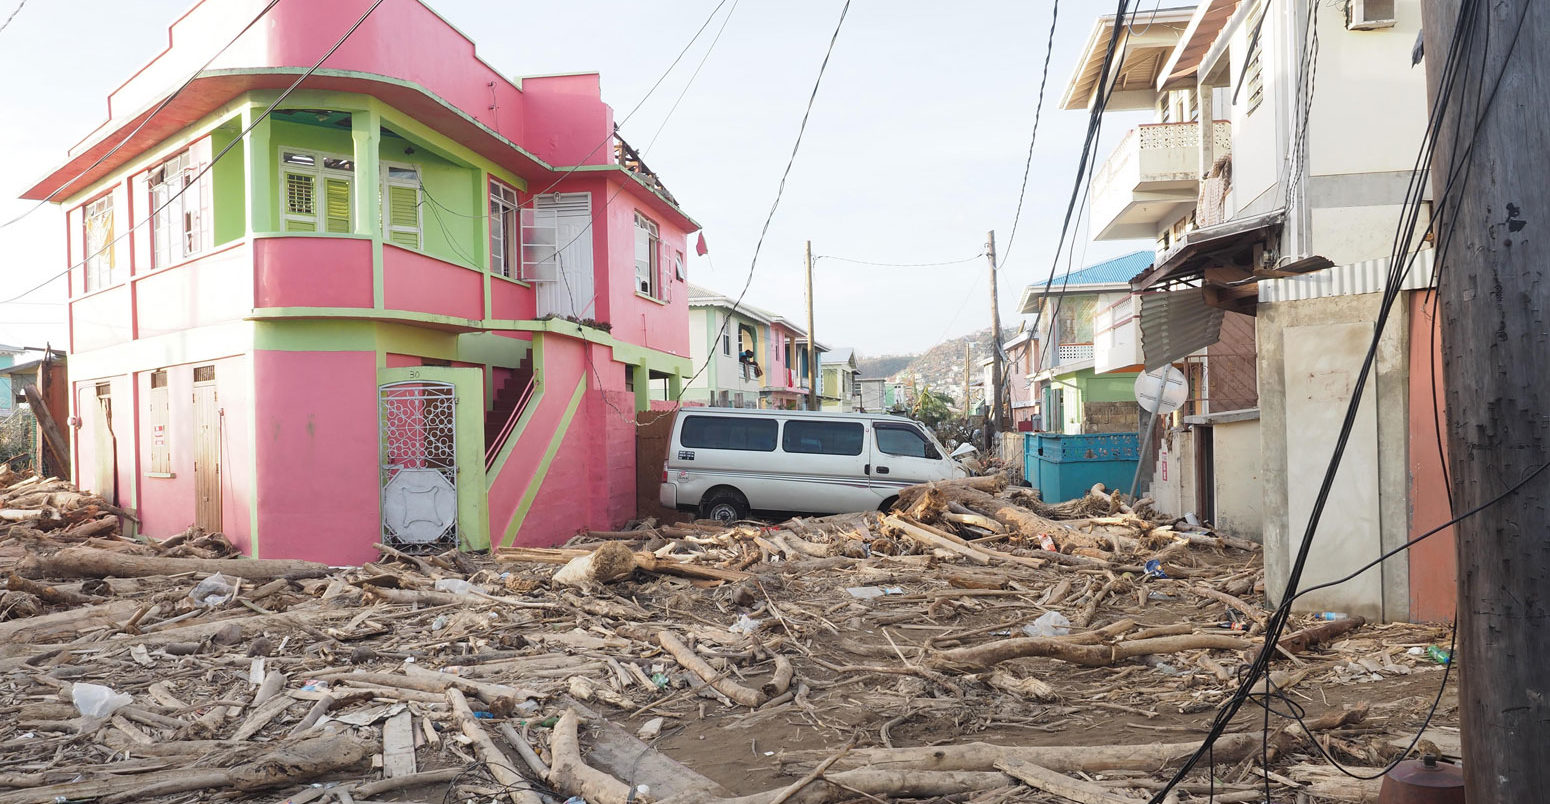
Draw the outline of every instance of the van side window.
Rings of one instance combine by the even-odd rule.
[[[791,420],[786,422],[782,445],[784,452],[853,456],[861,454],[864,444],[864,427],[859,423]]]
[[[905,425],[879,423],[874,426],[877,447],[881,452],[892,455],[933,459],[939,459],[940,455],[934,446],[915,428]]]
[[[771,452],[775,450],[777,438],[778,424],[772,419],[697,415],[686,417],[682,426],[680,440],[683,447],[692,448]]]

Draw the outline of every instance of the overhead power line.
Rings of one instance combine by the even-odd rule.
[[[876,267],[903,268],[916,268],[945,266],[961,264],[976,261],[985,257],[985,251],[964,259],[936,262],[912,263],[895,263],[868,261],[830,255],[815,255],[814,260],[825,259],[861,265]]]

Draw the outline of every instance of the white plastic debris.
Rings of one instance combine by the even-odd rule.
[[[132,695],[116,692],[110,687],[89,683],[75,683],[71,689],[72,701],[83,716],[97,718],[107,718],[120,708],[132,702]]]
[[[188,596],[195,604],[208,608],[212,608],[224,605],[232,600],[238,592],[238,586],[218,572],[201,581],[193,587]]]
[[[1070,629],[1070,622],[1061,612],[1049,611],[1039,617],[1031,624],[1023,626],[1022,632],[1032,637],[1043,637],[1066,636]]]
[[[728,630],[734,633],[749,635],[756,633],[762,625],[762,621],[751,618],[746,614],[740,614],[737,620]]]
[[[848,587],[844,590],[856,599],[871,599],[889,595],[904,595],[904,590],[900,587],[860,586],[862,587]]]
[[[452,578],[442,578],[434,582],[434,589],[437,591],[446,592],[454,594],[471,594],[474,590],[474,585],[467,580]]]
[[[640,727],[637,733],[637,737],[643,741],[648,741],[653,739],[660,735],[664,724],[664,718],[660,717],[656,717],[648,721]]]

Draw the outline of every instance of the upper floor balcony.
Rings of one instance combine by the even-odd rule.
[[[1201,125],[1197,122],[1141,125],[1130,131],[1103,165],[1098,167],[1092,178],[1090,216],[1095,241],[1154,237],[1159,223],[1165,223],[1196,202],[1203,169],[1201,163]],[[1231,152],[1230,124],[1226,121],[1215,121],[1212,126],[1212,152],[1218,156]]]

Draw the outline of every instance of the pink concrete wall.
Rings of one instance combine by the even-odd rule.
[[[371,242],[361,239],[309,237],[255,239],[253,243],[255,307],[373,307],[373,286]]]
[[[573,164],[611,131],[612,113],[600,100],[596,74],[526,79],[521,89],[478,57],[474,43],[417,0],[386,0],[322,66],[327,70],[345,70],[394,76],[423,87],[489,128],[553,164]],[[325,4],[306,0],[283,0],[266,15],[265,22],[242,36],[211,66],[215,68],[310,67],[369,6],[372,0],[337,0]],[[109,112],[120,122],[209,58],[217,42],[227,42],[262,9],[265,0],[222,0],[198,3],[170,26],[169,47],[108,96]],[[600,165],[612,156],[605,146],[587,162]],[[99,137],[108,123],[86,138]],[[529,126],[536,113],[544,119]]]
[[[173,268],[145,275],[136,279],[136,305],[139,336],[143,338],[214,324],[240,320],[249,315],[253,306],[253,287],[250,251],[246,245],[241,244],[217,250]]]
[[[128,285],[120,285],[85,296],[79,296],[70,302],[70,332],[72,352],[84,352],[129,341],[133,331],[131,318],[130,291]]]
[[[1436,328],[1434,291],[1408,293],[1410,322],[1409,379],[1409,445],[1411,518],[1408,538],[1413,539],[1452,518],[1443,466],[1447,435],[1442,438],[1444,454],[1439,455],[1437,422],[1446,423],[1440,335]],[[1410,601],[1409,617],[1414,622],[1453,621],[1457,592],[1457,562],[1454,530],[1449,527],[1408,550]]]
[[[536,317],[536,295],[533,288],[493,278],[490,283],[491,305],[491,317],[495,319],[510,320],[529,320]]]
[[[259,530],[257,552],[262,556],[296,557],[336,564],[358,564],[376,557],[371,544],[379,539],[379,502],[376,355],[369,352],[289,352],[262,350],[255,353],[257,484]]]
[[[166,434],[173,478],[150,476],[153,427],[149,414],[151,372],[139,372],[135,379],[139,403],[137,437],[140,512],[143,533],[160,539],[181,532],[195,523],[195,437],[193,403],[193,367],[214,365],[221,426],[222,530],[240,549],[249,550],[251,529],[252,441],[248,415],[252,402],[250,363],[244,355],[217,360],[168,367],[168,425]]]
[[[483,319],[483,278],[481,273],[386,243],[383,249],[384,306],[390,310],[403,310],[476,319]]]
[[[598,309],[612,325],[615,338],[685,357],[689,357],[687,273],[684,282],[676,278],[672,264],[674,253],[687,254],[686,233],[647,205],[639,202],[628,190],[614,194],[620,185],[611,182],[593,191],[593,215],[605,218],[594,223],[594,254],[607,255],[597,260]],[[634,259],[635,215],[637,210],[658,224],[661,247],[661,270],[662,304],[636,296]]]

